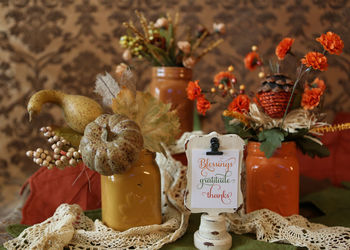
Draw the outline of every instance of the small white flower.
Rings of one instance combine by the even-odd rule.
[[[130,50],[128,50],[128,49],[124,51],[122,57],[125,61],[127,61],[131,60],[132,56]]]
[[[225,34],[226,32],[226,28],[224,23],[213,23],[213,28],[214,32],[220,33],[221,34]]]
[[[188,57],[183,59],[183,63],[184,67],[189,68],[191,68],[189,69],[193,68],[196,63],[196,59],[193,57]]]
[[[191,44],[187,41],[179,41],[177,44],[178,48],[185,54],[190,54],[191,50]]]
[[[155,28],[162,28],[167,29],[168,27],[168,21],[165,17],[161,17],[160,19],[159,17],[154,25]]]

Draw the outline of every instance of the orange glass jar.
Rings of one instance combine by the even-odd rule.
[[[176,109],[180,120],[180,125],[181,133],[177,136],[180,137],[184,132],[193,131],[193,102],[187,98],[187,94],[186,90],[188,83],[192,78],[192,70],[184,67],[152,67],[152,80],[148,88],[149,92],[155,97],[165,103],[172,103],[172,109]]]
[[[161,224],[162,220],[161,209],[161,180],[159,168],[155,160],[155,154],[149,151],[143,150],[140,154],[138,161],[131,166],[131,168],[122,174],[117,174],[109,176],[101,176],[102,221],[106,225],[118,231],[123,231],[133,227],[156,224]]]
[[[266,159],[264,152],[260,151],[260,143],[256,142],[249,142],[247,147],[246,170],[246,209],[247,213],[263,208],[267,208],[284,216],[288,216],[299,213],[299,165],[296,153],[296,144],[293,142],[283,142],[281,148],[277,149],[272,157]]]

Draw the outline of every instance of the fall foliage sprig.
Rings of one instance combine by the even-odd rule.
[[[222,23],[213,23],[213,32],[209,32],[204,26],[199,26],[194,37],[190,36],[188,40],[177,40],[177,34],[179,19],[179,15],[177,12],[174,18],[168,13],[165,17],[161,17],[156,20],[156,22],[148,21],[142,12],[135,11],[141,27],[141,31],[130,21],[122,23],[127,29],[128,33],[120,38],[120,44],[125,50],[123,54],[123,59],[127,61],[131,60],[132,58],[145,59],[151,62],[153,66],[174,66],[191,68],[204,56],[223,42],[223,38],[217,38],[218,35],[225,33],[225,25]],[[211,38],[211,41],[204,48],[200,49],[205,40]]]

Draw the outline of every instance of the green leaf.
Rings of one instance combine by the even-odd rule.
[[[157,60],[158,59],[152,56],[147,53],[143,52],[141,52],[141,55],[147,60],[151,62],[153,66],[162,66],[162,64]]]
[[[148,43],[146,43],[147,48],[151,51],[158,56],[162,57],[164,61],[165,66],[175,66],[175,64],[169,57],[169,56],[163,49],[159,48],[158,47]]]
[[[246,128],[244,124],[238,121],[236,122],[238,123],[230,124],[229,123],[232,119],[232,118],[224,116],[222,116],[224,122],[225,128],[227,133],[232,134],[236,134],[240,136],[241,138],[246,139],[250,139],[254,138],[254,130],[249,128]]]
[[[231,122],[232,118],[226,116],[222,116],[224,122],[225,128],[227,133],[235,134],[239,134],[242,129],[243,129],[244,125],[242,123],[238,122],[234,124],[230,124],[230,120]]]
[[[175,56],[176,48],[176,43],[175,38],[173,25],[171,24],[169,24],[168,31],[169,40],[169,44],[167,44],[167,47],[168,53],[172,61],[176,63],[176,54]]]
[[[26,225],[20,224],[11,224],[13,225],[9,225],[6,229],[6,230],[10,235],[14,237],[18,237],[22,232],[23,231],[30,226]]]
[[[102,216],[101,215],[101,209],[97,209],[95,210],[90,210],[84,211],[84,214],[92,220],[95,221],[96,219],[101,220]]]
[[[303,154],[307,154],[311,157],[314,158],[315,156],[322,157],[326,157],[330,155],[330,153],[327,147],[323,145],[321,145],[310,138],[306,137],[300,137],[295,140],[297,147],[301,150]],[[317,138],[312,136],[309,133],[308,136],[315,138]]]
[[[79,133],[75,131],[68,127],[55,127],[57,128],[53,128],[54,132],[59,136],[62,137],[72,144],[73,147],[78,148],[80,143],[81,137],[82,139],[82,134]]]
[[[285,132],[277,128],[272,128],[274,129],[264,130],[258,134],[258,139],[261,143],[260,150],[264,152],[266,157],[269,158],[272,156],[277,148],[281,147],[283,140],[284,142],[285,136]]]
[[[170,23],[168,29],[159,29],[159,32],[160,36],[165,38],[166,42],[166,48],[168,52],[171,45],[171,42],[173,38],[173,25],[171,24]]]

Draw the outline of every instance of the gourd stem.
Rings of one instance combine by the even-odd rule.
[[[41,90],[33,95],[30,99],[28,103],[27,109],[29,114],[29,121],[31,121],[33,116],[40,113],[41,109],[44,104],[48,102],[53,103],[60,105],[61,105],[65,94],[62,92],[55,90]]]

